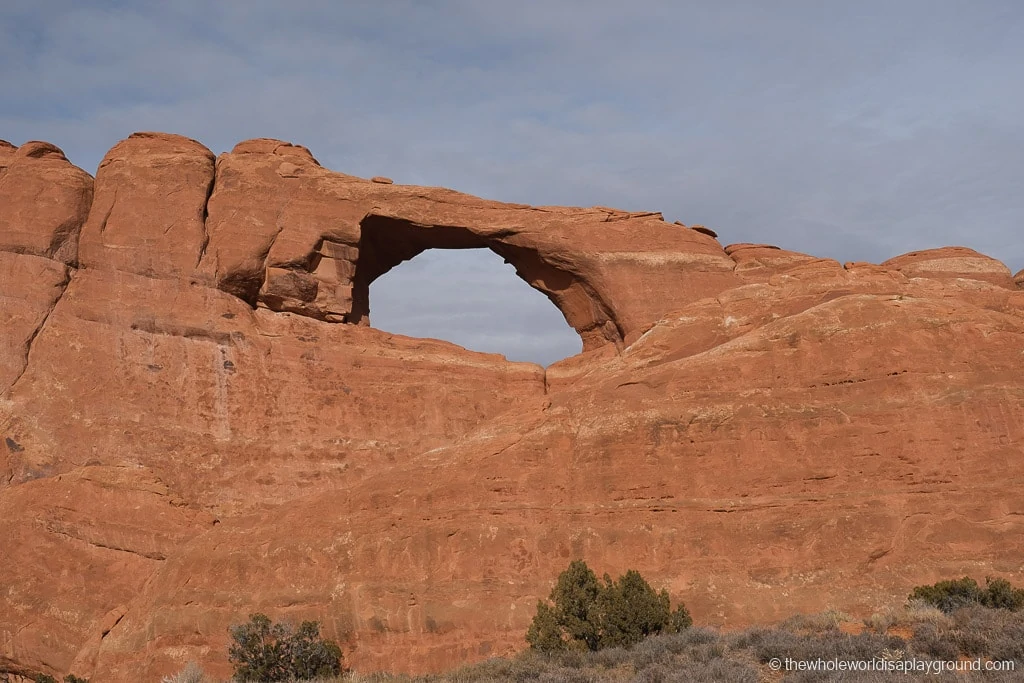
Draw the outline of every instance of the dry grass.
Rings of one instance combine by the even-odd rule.
[[[843,624],[853,621],[852,617],[838,610],[828,610],[820,613],[808,615],[796,615],[787,619],[779,624],[779,628],[791,631],[795,633],[821,633],[836,630]]]
[[[194,662],[189,662],[184,668],[175,675],[164,677],[160,683],[215,683],[205,673],[198,663]]]
[[[922,624],[931,624],[937,628],[941,626],[948,626],[951,622],[950,616],[944,613],[936,607],[920,601],[911,601],[899,608],[891,608],[875,614],[863,621],[866,627],[877,633],[885,633],[897,629],[903,630],[908,629],[912,630]]]

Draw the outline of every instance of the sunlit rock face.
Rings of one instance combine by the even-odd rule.
[[[0,671],[88,676],[97,681],[157,680],[196,659],[215,675],[228,676],[227,628],[259,610],[279,619],[319,619],[356,669],[434,670],[520,649],[535,605],[572,557],[615,575],[631,567],[687,604],[699,623],[738,626],[831,607],[861,616],[903,598],[913,585],[966,574],[1024,580],[1024,500],[1019,494],[1024,421],[1024,296],[1021,280],[995,259],[958,247],[911,253],[880,264],[840,263],[766,245],[720,245],[712,231],[665,223],[657,213],[502,204],[442,189],[370,181],[325,170],[305,148],[274,140],[250,140],[219,157],[181,136],[144,132],[115,145],[92,179],[47,143],[0,144],[0,538]],[[369,285],[396,265],[430,248],[491,248],[548,298],[581,337],[584,352],[545,369],[437,341],[391,335],[370,327]]]

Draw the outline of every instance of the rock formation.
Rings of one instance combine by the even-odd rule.
[[[115,145],[93,179],[48,143],[0,144],[0,578],[0,671],[91,676],[96,681],[157,680],[193,659],[226,676],[227,627],[260,610],[276,618],[319,619],[357,669],[431,670],[520,649],[537,600],[573,556],[613,575],[632,567],[688,605],[698,622],[734,627],[833,606],[861,616],[903,598],[911,586],[964,573],[1024,579],[1024,510],[1019,469],[1024,438],[1024,279],[993,258],[959,247],[913,252],[878,265],[821,259],[767,245],[720,245],[711,229],[666,223],[658,213],[503,204],[445,190],[364,179],[325,170],[304,147],[273,140],[248,140],[218,158],[194,140],[144,132]],[[424,249],[490,247],[557,306],[583,339],[584,353],[544,369],[436,341],[393,336],[369,327],[369,284]]]

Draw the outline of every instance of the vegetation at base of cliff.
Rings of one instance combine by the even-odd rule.
[[[733,633],[697,626],[676,633],[651,636],[631,648],[614,647],[601,650],[566,650],[544,653],[529,649],[513,657],[491,659],[441,674],[414,677],[394,674],[350,672],[341,676],[316,679],[320,683],[568,683],[757,683],[764,681],[819,683],[854,680],[863,683],[946,681],[980,681],[1006,683],[1021,681],[1024,668],[1024,613],[973,605],[948,613],[917,601],[900,608],[883,611],[861,622],[835,611],[793,617],[772,628],[756,627]],[[920,673],[901,674],[878,672],[847,674],[811,672],[774,672],[770,664],[773,659],[801,661],[828,660],[864,661],[884,658],[891,661],[926,660],[1013,661],[1015,671],[943,675]],[[173,683],[214,683],[213,679],[193,678]]]
[[[265,614],[252,614],[248,623],[230,627],[229,631],[233,641],[229,649],[229,660],[235,667],[234,679],[240,682],[271,683],[280,681],[307,680],[340,674],[342,670],[342,655],[338,645],[320,637],[320,622],[310,621],[302,622],[297,628],[287,623],[273,623]]]
[[[774,627],[756,627],[732,633],[692,625],[684,607],[669,612],[667,594],[655,592],[637,573],[628,572],[615,582],[606,576],[602,582],[580,561],[563,572],[531,628],[534,642],[555,642],[540,636],[545,629],[558,634],[558,645],[532,648],[512,657],[496,658],[441,674],[417,676],[378,673],[263,679],[257,680],[305,680],[326,683],[502,683],[507,681],[549,683],[696,683],[781,681],[805,683],[854,680],[868,683],[947,680],[1008,682],[1024,680],[1024,607],[1020,603],[1021,591],[1003,580],[987,580],[985,589],[967,578],[915,588],[905,606],[880,612],[861,622],[837,611],[795,616]],[[851,672],[779,670],[787,662],[889,662],[890,670]],[[971,668],[995,664],[993,670],[969,670],[937,675],[935,671],[914,670],[909,663],[962,663]],[[192,663],[176,676],[164,679],[164,683],[215,683]],[[623,603],[637,608],[635,613],[611,617]],[[273,628],[264,616],[257,632]],[[651,634],[634,642],[634,634],[646,630]]]
[[[909,596],[909,600],[918,600],[934,606],[947,614],[967,605],[979,605],[990,608],[1017,611],[1024,608],[1024,589],[1017,588],[1004,579],[986,578],[986,587],[982,589],[975,580],[968,576],[961,579],[941,581],[931,585],[917,586]]]
[[[670,610],[670,599],[667,591],[656,592],[638,572],[630,569],[615,582],[606,573],[601,582],[583,560],[576,560],[559,576],[547,602],[538,602],[536,615],[525,637],[532,649],[543,652],[567,650],[587,650],[594,651],[611,647],[630,647],[653,635],[678,632],[692,625],[692,620],[684,605],[679,605],[675,611]]]

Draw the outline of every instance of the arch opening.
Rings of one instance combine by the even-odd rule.
[[[371,287],[373,306],[372,326],[385,331],[415,337],[441,339],[475,351],[501,354],[512,361],[528,361],[544,366],[581,352],[582,342],[579,336],[565,321],[559,310],[539,292],[529,287],[500,256],[487,249],[475,248],[461,250],[431,249],[398,266],[376,280]]]
[[[530,287],[540,292],[560,311],[565,321],[581,338],[583,352],[611,344],[621,350],[624,336],[609,307],[589,284],[561,265],[557,256],[546,256],[528,240],[520,243],[516,229],[474,229],[458,226],[417,223],[410,220],[371,214],[361,220],[359,241],[351,282],[351,305],[344,322],[369,325],[370,308],[369,291],[373,282],[396,266],[429,249],[451,250],[488,249],[512,266],[516,275]]]
[[[358,256],[353,277],[351,323],[370,325],[370,290],[373,286],[373,327],[410,336],[444,339],[472,350],[504,354],[509,360],[534,362],[544,366],[582,351],[587,345],[560,300],[579,286],[568,272],[546,273],[546,280],[530,281],[522,271],[523,254],[509,254],[511,248],[494,238],[483,237],[466,228],[422,225],[399,219],[371,216],[363,220]]]

